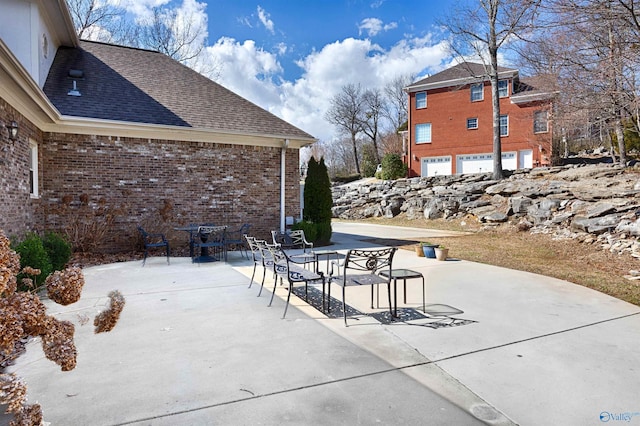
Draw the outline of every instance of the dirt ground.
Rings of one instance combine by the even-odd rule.
[[[624,277],[632,270],[640,270],[640,260],[625,254],[619,255],[602,249],[598,243],[588,244],[569,239],[554,240],[551,235],[541,234],[532,234],[527,231],[519,231],[511,226],[503,226],[487,229],[472,221],[418,220],[409,220],[400,216],[392,219],[374,218],[365,221],[378,224],[464,231],[471,232],[463,236],[429,239],[430,243],[443,245],[449,248],[449,256],[456,258],[540,274],[565,280],[588,287],[640,306],[640,281],[633,281]],[[418,241],[393,242],[386,241],[403,249],[414,250]]]

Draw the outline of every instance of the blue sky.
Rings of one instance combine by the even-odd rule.
[[[199,41],[205,47],[199,63],[188,64],[233,91],[311,134],[320,140],[327,141],[341,137],[324,118],[332,98],[347,84],[359,84],[364,88],[381,88],[400,75],[413,75],[420,77],[440,71],[453,63],[440,29],[434,24],[460,2],[453,0],[148,0],[106,0],[123,6],[135,17],[145,16],[153,5],[173,8],[195,25],[201,25],[207,37]]]

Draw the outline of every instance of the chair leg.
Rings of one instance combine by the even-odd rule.
[[[346,286],[342,286],[342,294],[343,308],[343,312],[345,327],[349,326],[348,325],[347,322],[347,318],[345,296],[345,292]]]
[[[263,267],[263,276],[262,278],[260,290],[257,296],[258,297],[260,297],[262,291],[264,287],[264,283],[266,276],[266,267]]]
[[[148,252],[148,251],[146,248],[144,253],[142,265],[143,267],[145,264]]]
[[[389,307],[391,318],[395,317],[394,316],[393,308],[391,300],[391,284],[389,280],[388,285],[388,295]],[[395,288],[395,281],[394,283],[394,290]]]
[[[258,265],[254,262],[253,272],[252,274],[248,288],[251,288],[255,274],[257,266]]]
[[[170,264],[170,249],[169,245],[167,245],[166,250],[167,258],[167,262],[169,266]]]
[[[282,318],[283,320],[286,316],[286,315],[288,308],[291,294],[293,285],[290,281],[289,285],[289,289],[287,299],[285,306],[284,313]]]
[[[270,307],[272,304],[276,290],[277,286],[278,277],[276,277],[274,281],[274,286],[273,291],[271,295],[270,301],[268,305]],[[282,277],[281,279],[281,286],[282,284]]]

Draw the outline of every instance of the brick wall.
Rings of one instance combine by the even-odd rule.
[[[0,98],[0,227],[8,237],[20,237],[29,231],[37,229],[36,205],[37,201],[30,198],[29,162],[29,140],[41,141],[41,134],[38,129]],[[6,124],[13,120],[17,121],[19,125],[19,132],[17,141],[11,141],[8,136],[8,131],[1,125]]]
[[[112,252],[130,250],[140,244],[136,225],[141,224],[150,232],[163,232],[168,236],[173,247],[186,246],[187,234],[172,228],[182,225],[209,222],[237,227],[244,223],[252,223],[251,233],[262,238],[270,237],[269,230],[280,228],[280,148],[259,147],[234,145],[46,133],[41,152],[42,163],[41,198],[44,227],[79,233],[78,239],[87,234],[95,236],[100,243],[96,250]],[[298,151],[291,149],[286,154],[286,215],[299,217],[299,194]]]
[[[471,102],[469,85],[458,88],[445,88],[430,90],[427,95],[427,108],[415,109],[415,93],[410,93],[411,123],[411,154],[420,157],[427,157],[452,155],[452,172],[456,174],[456,155],[479,153],[491,153],[493,149],[493,129],[491,87],[487,81],[484,86],[484,97],[482,101]],[[544,109],[549,110],[549,104],[532,103],[524,105],[516,105],[511,103],[510,97],[500,99],[500,114],[509,116],[509,135],[501,138],[502,152],[532,149],[534,165],[548,165],[551,153],[551,122],[547,133],[533,134],[533,112]],[[432,123],[432,143],[415,144],[415,126],[419,123]],[[411,176],[420,176],[420,162],[411,158]],[[467,130],[467,118],[478,118],[478,129]],[[511,84],[509,88],[511,94]]]

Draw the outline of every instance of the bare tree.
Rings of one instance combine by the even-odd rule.
[[[180,15],[176,9],[166,9],[155,6],[152,10],[152,16],[142,27],[142,35],[141,42],[143,46],[160,52],[180,62],[184,63],[197,57],[202,51],[204,47],[204,43],[202,42],[203,32],[206,32],[206,25],[204,28],[195,20],[193,15]]]
[[[640,41],[637,12],[637,0],[546,0],[545,5],[545,22],[541,24],[534,44],[523,51],[526,61],[535,69],[554,70],[562,87],[561,96],[556,115],[556,122],[563,122],[563,139],[572,137],[586,141],[593,140],[601,144],[606,140],[616,140],[620,164],[626,164],[626,153],[624,123],[637,116],[638,98],[637,70],[640,64],[637,53],[637,46]],[[576,122],[584,124],[587,119],[584,131],[574,126]],[[579,115],[583,120],[576,120]]]
[[[370,89],[365,91],[363,95],[364,107],[365,109],[361,125],[363,133],[368,136],[372,143],[375,159],[377,164],[381,163],[380,156],[380,151],[378,143],[381,121],[383,119],[384,101],[381,91],[377,89]]]
[[[498,51],[510,43],[531,31],[541,0],[479,0],[478,2],[464,3],[461,9],[454,12],[442,24],[453,36],[451,47],[454,53],[463,58],[471,56],[479,58],[485,66],[485,73],[491,82],[493,117],[493,179],[503,179],[501,156],[500,113],[498,86]]]
[[[397,76],[384,87],[385,105],[383,112],[384,116],[388,120],[393,131],[397,132],[399,128],[407,122],[408,116],[408,96],[404,89],[412,83],[416,78],[414,74],[406,74]]]
[[[353,157],[357,174],[361,174],[358,152],[358,144],[357,137],[363,130],[362,125],[364,116],[366,109],[362,89],[360,84],[348,84],[342,87],[341,92],[337,94],[332,98],[330,107],[325,116],[326,120],[333,124],[342,132],[350,137],[352,148]]]
[[[100,0],[66,0],[76,29],[78,37],[82,39],[89,39],[109,43],[126,44],[122,41],[129,38],[131,26],[125,24],[125,18],[126,11],[119,7]]]
[[[111,43],[154,50],[163,53],[180,62],[211,78],[215,78],[219,75],[220,64],[203,61],[202,53],[206,44],[207,28],[206,20],[201,20],[201,15],[197,15],[192,12],[186,13],[179,9],[166,6],[162,7],[156,7],[151,10],[151,17],[144,20],[136,20],[127,14],[125,9],[101,0],[66,0],[70,10],[79,38],[94,40]],[[203,9],[205,4],[198,4]]]

